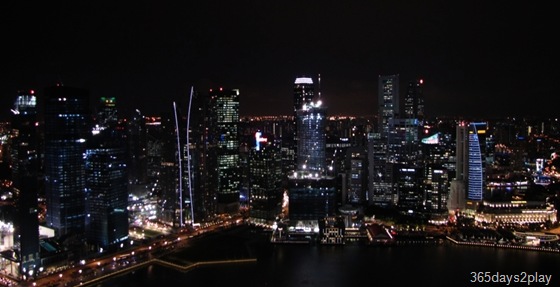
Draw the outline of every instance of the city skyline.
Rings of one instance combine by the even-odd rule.
[[[557,73],[553,66],[552,21],[551,11],[544,6],[513,3],[460,1],[452,3],[437,1],[404,4],[400,3],[346,2],[342,4],[321,1],[269,3],[260,1],[179,3],[158,3],[149,1],[132,6],[112,2],[80,3],[11,3],[5,10],[6,42],[3,65],[7,75],[0,80],[1,118],[6,118],[18,90],[35,89],[40,101],[44,89],[61,81],[64,85],[90,90],[91,98],[116,97],[120,111],[139,109],[145,114],[171,112],[173,101],[186,106],[191,86],[202,93],[217,87],[240,90],[240,112],[241,116],[291,114],[293,79],[303,76],[322,79],[316,88],[321,94],[330,114],[377,115],[377,76],[399,74],[402,98],[407,83],[421,78],[425,81],[426,116],[454,116],[473,117],[539,115],[554,116],[554,79]]]

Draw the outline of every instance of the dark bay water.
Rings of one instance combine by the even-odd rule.
[[[121,276],[112,278],[97,285],[99,287],[152,286],[286,286],[465,286],[547,286],[545,282],[521,283],[504,282],[500,283],[473,282],[477,274],[486,275],[505,280],[505,276],[518,276],[518,280],[537,274],[536,279],[543,279],[543,275],[552,276],[548,286],[560,286],[560,254],[533,251],[470,246],[460,246],[446,243],[439,245],[403,245],[388,247],[353,245],[340,246],[280,245],[259,245],[256,251],[257,262],[206,267],[201,267],[187,272],[183,272],[158,265],[152,265]]]

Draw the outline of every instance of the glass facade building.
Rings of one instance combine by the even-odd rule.
[[[211,129],[212,135],[210,139],[213,146],[216,166],[217,194],[217,208],[218,213],[238,213],[240,205],[240,185],[241,179],[240,162],[239,139],[239,89],[227,89],[219,88],[210,91],[210,106],[209,111],[211,114]]]
[[[128,213],[127,209],[128,203],[126,162],[126,153],[125,149],[118,147],[100,147],[91,148],[86,151],[86,212],[86,234],[88,242],[96,246],[104,248],[125,241],[128,237]]]
[[[45,130],[44,134],[45,140],[45,153],[44,164],[46,201],[47,207],[46,219],[48,227],[53,228],[57,237],[72,233],[77,234],[84,234],[85,210],[85,166],[84,155],[86,148],[86,141],[91,132],[91,113],[89,107],[89,91],[78,88],[59,85],[45,88]]]
[[[398,74],[394,75],[386,75],[384,76],[380,75],[378,79],[378,106],[379,126],[379,130],[383,138],[387,138],[390,129],[389,124],[390,119],[397,117],[399,112],[399,75]]]
[[[468,173],[467,196],[469,200],[478,201],[482,201],[485,187],[485,163],[486,131],[486,123],[480,122],[471,122],[468,127]]]
[[[251,222],[257,224],[272,225],[281,212],[281,207],[283,196],[282,181],[283,177],[281,168],[282,166],[281,150],[279,144],[274,142],[272,135],[261,136],[260,131],[255,138],[256,146],[251,148],[249,160],[249,176],[250,180],[249,189],[249,216]]]
[[[11,160],[13,186],[16,194],[14,205],[16,213],[14,217],[14,248],[16,252],[19,265],[19,273],[26,276],[36,273],[41,264],[40,259],[38,209],[38,196],[40,172],[39,139],[39,133],[37,121],[37,103],[35,94],[33,90],[19,91],[12,112]]]
[[[307,171],[321,175],[325,175],[326,159],[326,124],[327,120],[326,115],[326,108],[321,106],[321,102],[303,105],[305,106],[297,112],[297,128],[298,134],[297,159],[297,166],[298,170]]]
[[[128,239],[128,176],[126,131],[119,123],[115,98],[101,98],[92,137],[88,141],[88,147],[85,154],[86,191],[86,238],[89,244],[98,248],[105,248],[122,242]]]

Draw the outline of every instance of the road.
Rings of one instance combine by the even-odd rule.
[[[158,258],[182,248],[187,247],[191,238],[215,231],[234,226],[242,222],[241,218],[235,217],[218,224],[192,231],[185,230],[156,238],[144,244],[135,245],[117,253],[109,254],[88,261],[55,273],[42,276],[33,280],[20,282],[19,286],[37,286],[41,287],[62,286],[79,286],[85,284],[89,281],[132,269],[143,266],[143,263],[148,262],[152,259]]]

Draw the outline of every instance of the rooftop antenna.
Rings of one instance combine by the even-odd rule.
[[[318,74],[318,98],[320,101],[321,97],[321,88],[320,84],[321,80],[321,76],[322,75]]]

